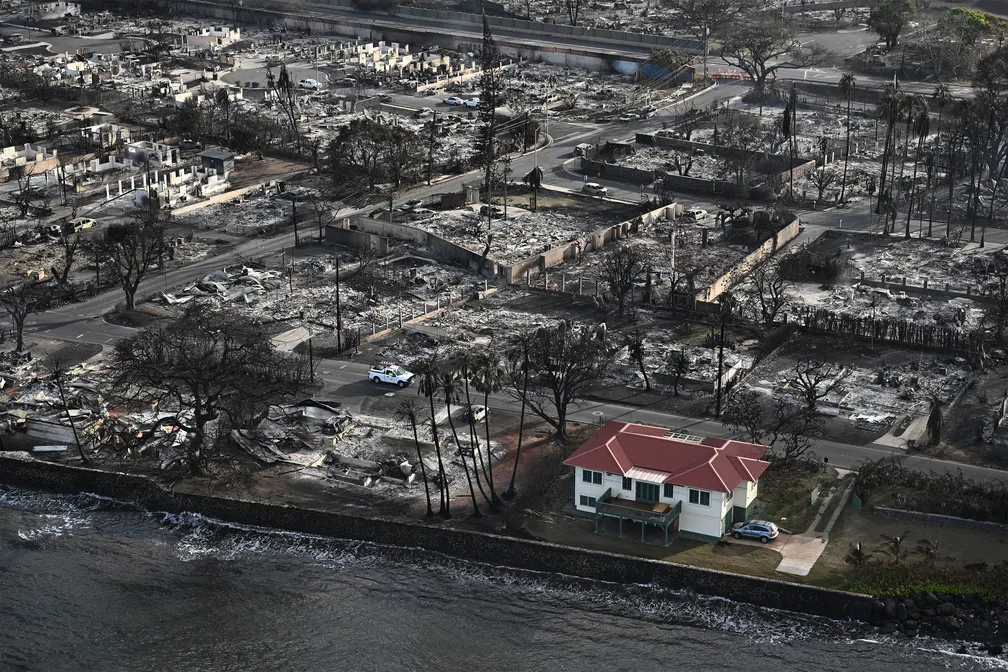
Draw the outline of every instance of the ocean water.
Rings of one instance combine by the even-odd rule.
[[[88,495],[60,496],[0,487],[0,671],[209,671],[217,672],[369,670],[506,670],[583,671],[600,669],[703,670],[737,667],[749,670],[946,670],[1007,669],[1007,662],[982,655],[978,646],[961,655],[947,642],[880,637],[862,625],[773,611],[649,586],[610,584],[471,563],[423,551],[234,526],[194,515],[171,516]]]

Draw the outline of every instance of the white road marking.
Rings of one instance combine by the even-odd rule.
[[[346,368],[347,364],[343,364],[340,368],[342,370]]]
[[[76,337],[77,341],[78,340],[82,339],[84,336],[83,332]]]

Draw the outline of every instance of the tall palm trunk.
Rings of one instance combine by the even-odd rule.
[[[840,200],[841,206],[845,201],[845,193],[848,170],[848,165],[850,149],[850,130],[851,108],[851,96],[849,92],[847,98],[846,131],[845,152]]]
[[[886,181],[893,145],[893,132],[895,125],[895,111],[890,108],[887,125],[878,192],[878,197],[876,206],[879,212],[879,222],[881,222],[882,215],[884,211],[883,206],[883,202],[886,198]],[[884,234],[888,235],[888,215],[886,215],[886,228],[882,230]],[[891,104],[894,108],[895,103]]]
[[[913,116],[912,109],[907,112],[907,121],[904,139],[904,148],[902,158],[900,165],[898,180],[899,186],[902,187],[905,164],[908,158],[911,135],[911,126],[913,122]],[[905,238],[910,238],[910,226],[908,220],[905,231]],[[896,218],[895,208],[894,210],[893,217],[893,230],[895,230]]]
[[[492,504],[484,489],[480,477],[480,472],[477,466],[477,457],[481,465],[483,462],[478,437],[478,432],[476,428],[468,379],[467,371],[463,371],[464,385],[466,397],[466,406],[468,410],[468,417],[467,421],[470,437],[470,444],[473,448],[471,459],[473,463],[473,471],[477,486],[488,505]]]
[[[937,184],[929,185],[931,195],[931,199],[929,209],[929,238],[932,234],[932,227],[934,210],[936,199]],[[937,156],[937,151],[940,147],[940,140],[944,105],[939,107],[939,113],[937,125],[935,145],[935,150],[932,155]],[[947,230],[946,237],[947,239]]]
[[[477,519],[482,518],[482,514],[478,506],[472,481],[468,467],[468,464],[463,453],[462,449],[452,417],[451,408],[451,400],[450,395],[446,394],[446,406],[448,413],[448,420],[456,445],[460,460],[463,466],[470,492],[473,509],[473,517]]]
[[[428,394],[431,416],[430,420],[432,436],[434,441],[438,463],[439,473],[441,499],[440,504],[439,514],[446,518],[450,518],[450,494],[442,457],[440,443],[436,425],[436,414],[434,404],[434,394]]]
[[[411,426],[415,442],[421,474],[424,483],[424,487],[427,505],[427,516],[432,518],[433,514],[431,499],[427,477],[419,440],[417,424],[414,416],[410,421]]]
[[[514,498],[516,494],[515,487],[516,475],[521,452],[522,445],[527,393],[529,378],[529,373],[528,356],[526,350],[524,357],[523,375],[524,373],[522,400],[519,425],[517,446],[510,483],[508,488],[503,494],[504,499],[509,500]]]
[[[921,151],[923,143],[923,138],[919,138],[917,146],[911,189],[911,196],[908,204],[906,225],[905,232],[905,238],[910,238],[911,221],[914,202],[917,192],[917,186],[916,182]]]
[[[499,499],[496,492],[493,479],[493,463],[492,450],[490,438],[489,415],[489,390],[484,391],[484,408],[485,412],[484,417],[485,432],[486,440],[488,470],[487,468],[488,486],[490,490],[492,502],[494,506],[499,506]]]

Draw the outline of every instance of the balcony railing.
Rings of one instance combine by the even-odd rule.
[[[614,503],[611,494],[611,489],[607,489],[596,501],[596,514],[617,517],[642,523],[652,524],[666,527],[680,515],[682,505],[681,500],[672,504],[667,512],[659,513],[648,509],[622,505]]]

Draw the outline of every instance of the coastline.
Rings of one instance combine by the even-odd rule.
[[[866,623],[872,620],[873,599],[869,596],[763,578],[753,577],[635,557],[477,531],[429,526],[414,522],[332,512],[218,496],[173,491],[144,476],[0,455],[0,484],[67,494],[88,493],[135,502],[148,510],[172,513],[194,513],[227,522],[400,547],[414,547],[458,558],[500,566],[624,584],[654,585],[671,589],[682,589],[761,607]]]

